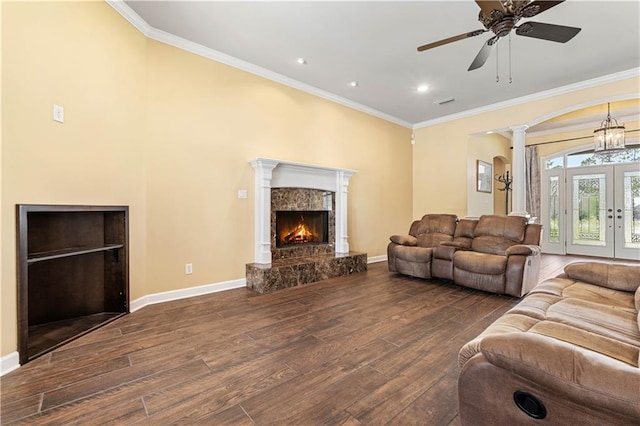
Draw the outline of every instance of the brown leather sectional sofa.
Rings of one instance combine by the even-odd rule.
[[[478,220],[468,219],[459,220],[455,215],[443,214],[428,214],[418,221],[413,222],[407,235],[392,235],[388,247],[388,263],[390,271],[427,279],[434,277],[448,279],[460,285],[500,294],[507,294],[520,297],[527,293],[537,282],[539,274],[540,242],[542,227],[537,224],[528,224],[525,218],[517,216],[483,215]]]
[[[460,416],[463,425],[511,425],[532,424],[583,425],[639,425],[640,418],[640,266],[586,262],[567,265],[564,274],[540,283],[518,304],[461,349],[459,355],[460,374],[458,384]]]

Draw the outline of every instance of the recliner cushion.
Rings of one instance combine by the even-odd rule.
[[[417,237],[417,246],[422,247],[437,247],[441,243],[450,241],[454,238],[451,235],[433,232],[432,233],[420,234]]]
[[[484,215],[480,217],[474,231],[474,237],[471,248],[476,252],[500,255],[504,255],[507,248],[522,242],[525,236],[526,222],[525,218],[517,216]]]
[[[505,273],[507,261],[507,257],[502,256],[471,251],[457,251],[454,256],[454,266],[465,271],[480,274],[497,275],[501,275]]]
[[[617,264],[611,264],[596,262],[576,262],[565,266],[564,271],[566,275],[573,279],[617,290],[630,291],[636,291],[640,286],[640,275],[636,266]]]
[[[421,234],[434,233],[438,233],[453,236],[456,228],[457,216],[448,214],[428,214],[423,216],[418,225],[413,229],[412,235],[417,236]]]

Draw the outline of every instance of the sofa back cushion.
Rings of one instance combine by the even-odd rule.
[[[612,264],[600,262],[575,262],[565,266],[564,270],[565,274],[572,279],[613,289],[631,292],[637,291],[640,286],[640,266],[636,266],[620,264]]]
[[[417,245],[423,247],[434,247],[443,242],[452,240],[456,228],[457,216],[449,214],[428,214],[423,216],[421,220],[416,224],[412,225],[410,230],[410,234],[416,237],[418,241]]]
[[[456,227],[453,241],[459,243],[461,247],[470,248],[472,242],[474,231],[478,221],[474,219],[460,219]]]
[[[506,249],[516,244],[521,244],[525,237],[525,233],[527,222],[526,218],[519,216],[484,215],[480,217],[474,231],[474,236],[471,248],[476,252],[500,255],[505,255]]]

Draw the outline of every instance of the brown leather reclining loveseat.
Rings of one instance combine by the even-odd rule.
[[[484,215],[477,220],[469,219],[457,220],[457,216],[442,214],[428,214],[418,221],[414,221],[409,230],[409,235],[393,235],[388,246],[388,263],[390,271],[428,279],[433,277],[451,280],[460,285],[500,294],[507,294],[520,297],[536,284],[539,276],[540,242],[542,227],[538,224],[528,224],[525,218],[518,216]]]
[[[540,283],[518,304],[461,349],[459,355],[460,374],[458,384],[460,416],[463,425],[507,425],[536,424],[577,425],[639,425],[640,419],[640,266],[586,262],[567,265],[564,274]]]

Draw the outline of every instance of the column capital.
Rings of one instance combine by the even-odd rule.
[[[523,133],[530,127],[527,125],[520,125],[518,126],[513,126],[509,127],[511,131],[515,134],[516,133]]]

